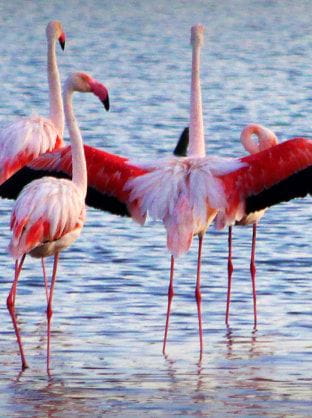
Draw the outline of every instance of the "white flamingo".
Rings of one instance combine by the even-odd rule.
[[[87,188],[87,171],[82,139],[74,114],[72,106],[72,95],[74,91],[94,93],[104,103],[106,110],[110,109],[107,89],[100,83],[85,73],[75,73],[68,77],[64,87],[64,108],[66,120],[70,136],[72,151],[72,180],[44,177],[29,184],[24,188],[15,203],[11,218],[12,237],[8,250],[15,260],[15,277],[7,300],[7,304],[13,323],[19,347],[23,369],[27,367],[27,364],[15,315],[15,298],[18,279],[26,254],[39,258],[54,255],[54,263],[50,289],[46,288],[48,300],[47,307],[47,369],[49,373],[50,355],[50,334],[52,311],[52,303],[59,253],[77,239],[81,232],[85,218],[85,199]]]

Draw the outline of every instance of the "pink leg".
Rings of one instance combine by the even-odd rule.
[[[226,312],[226,316],[225,321],[226,325],[229,325],[229,313],[231,297],[231,293],[232,275],[233,271],[232,254],[232,226],[230,226],[228,230],[228,282],[227,295]]]
[[[17,259],[15,262],[15,276],[17,275],[19,277],[23,264],[24,260],[25,260],[26,254],[24,254],[21,258],[20,262],[19,264]],[[14,280],[15,284],[14,283],[13,299],[13,303],[15,307],[16,292],[17,290],[17,282],[18,278],[15,282],[15,278]]]
[[[171,259],[170,276],[170,280],[168,290],[168,295],[167,312],[166,319],[165,332],[163,342],[163,354],[165,354],[167,338],[169,323],[172,299],[174,295],[173,283],[174,269],[174,258],[171,254]]]
[[[255,222],[253,225],[252,246],[251,256],[250,267],[251,276],[252,284],[253,301],[254,319],[254,328],[256,328],[257,324],[257,317],[256,296],[256,282],[255,284],[256,276],[255,253],[256,243],[256,235],[257,225]]]
[[[50,289],[48,302],[47,307],[47,372],[49,375],[50,365],[50,344],[51,324],[51,320],[53,312],[52,308],[53,294],[56,278],[57,266],[59,257],[59,253],[54,254],[54,259],[53,270]]]
[[[22,364],[22,370],[28,367],[24,352],[20,334],[17,323],[15,311],[15,303],[17,284],[18,280],[22,267],[25,258],[24,254],[21,259],[20,263],[18,263],[18,259],[15,263],[15,274],[13,283],[9,294],[7,298],[7,307],[9,311],[13,324],[19,348]]]
[[[48,280],[46,274],[44,259],[44,257],[41,257],[41,260],[43,275],[45,287],[46,299],[48,305],[49,295],[49,287]]]
[[[196,287],[195,292],[195,296],[197,304],[198,320],[199,331],[200,349],[200,356],[199,361],[203,360],[202,359],[203,347],[203,337],[202,324],[201,303],[202,296],[201,295],[201,290],[200,286],[201,286],[200,280],[201,266],[201,258],[202,248],[203,236],[204,235],[200,234],[198,235],[199,239],[198,252],[197,273]]]

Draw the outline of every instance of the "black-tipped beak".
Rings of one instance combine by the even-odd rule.
[[[108,110],[109,112],[110,105],[109,100],[109,96],[107,95],[106,99],[102,100],[102,102],[107,112]]]
[[[65,40],[59,40],[60,45],[63,51],[65,48]]]

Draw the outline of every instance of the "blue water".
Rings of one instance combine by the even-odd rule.
[[[253,332],[249,263],[251,228],[234,228],[234,279],[230,329],[224,326],[227,245],[226,233],[209,230],[205,238],[202,277],[204,335],[205,344],[203,362],[198,366],[198,344],[196,306],[194,299],[196,260],[196,239],[191,251],[176,262],[176,289],[168,345],[168,358],[161,355],[169,271],[169,255],[166,250],[164,229],[161,224],[151,223],[142,228],[130,221],[90,209],[81,238],[62,255],[55,293],[52,344],[52,378],[45,372],[45,296],[38,260],[27,259],[18,290],[17,312],[30,368],[20,375],[20,361],[12,325],[5,303],[13,276],[13,264],[6,251],[10,235],[8,225],[12,202],[1,200],[0,281],[0,416],[99,416],[103,414],[123,416],[167,416],[171,415],[310,416],[312,407],[311,344],[311,198],[280,205],[268,210],[260,225],[257,246],[258,330]],[[239,133],[246,123],[259,122],[274,130],[282,140],[297,135],[311,136],[312,3],[308,1],[164,1],[52,1],[30,2],[16,0],[0,4],[1,64],[0,126],[19,116],[32,113],[48,114],[45,62],[46,51],[45,26],[50,19],[61,19],[67,34],[66,51],[57,50],[63,80],[71,70],[87,71],[107,85],[110,91],[111,112],[105,113],[94,97],[79,95],[75,98],[75,109],[86,143],[140,160],[161,157],[171,152],[182,129],[188,122],[191,54],[189,36],[190,26],[199,21],[207,27],[202,55],[202,79],[206,142],[210,154],[241,156],[243,152],[239,140]]]

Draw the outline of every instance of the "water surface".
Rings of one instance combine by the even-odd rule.
[[[52,378],[45,373],[45,297],[38,260],[27,259],[20,283],[17,304],[18,316],[30,368],[21,374],[15,337],[5,303],[13,276],[13,264],[5,251],[10,235],[8,230],[11,202],[1,200],[0,343],[0,416],[93,416],[105,414],[143,416],[178,415],[309,416],[312,405],[311,352],[311,280],[310,199],[292,201],[270,209],[261,222],[257,247],[258,331],[253,331],[249,263],[251,228],[234,229],[234,279],[230,329],[224,326],[227,245],[226,232],[209,231],[205,239],[202,275],[204,337],[205,345],[203,362],[199,365],[196,307],[194,296],[196,261],[196,239],[191,251],[177,262],[176,289],[166,358],[161,354],[169,271],[169,255],[166,250],[164,228],[159,224],[151,223],[142,228],[131,221],[91,209],[81,238],[62,255],[55,293],[52,348]],[[236,0],[231,2],[205,1],[130,1],[43,1],[39,3],[16,1],[0,5],[1,39],[1,73],[0,125],[4,124],[18,116],[32,113],[48,114],[47,87],[45,68],[45,26],[50,19],[61,19],[68,37],[65,52],[57,51],[62,77],[74,70],[87,71],[107,85],[110,91],[111,112],[105,113],[94,98],[80,95],[75,98],[75,107],[85,142],[138,160],[159,158],[171,152],[181,131],[188,122],[191,54],[189,32],[191,25],[200,21],[207,27],[202,55],[202,79],[206,143],[210,154],[243,156],[239,138],[240,131],[246,123],[259,122],[273,129],[282,140],[297,135],[311,136],[311,85],[312,40],[310,19],[312,8],[310,1],[280,2]]]

